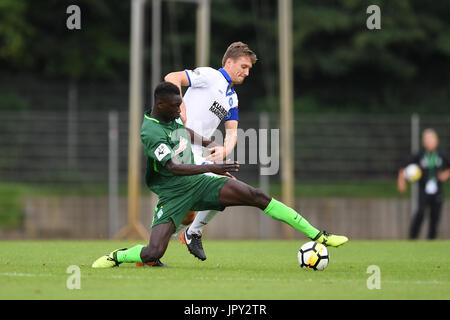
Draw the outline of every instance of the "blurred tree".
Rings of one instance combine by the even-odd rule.
[[[361,112],[412,112],[410,111],[448,112],[448,95],[449,76],[440,71],[450,66],[450,57],[448,49],[450,45],[449,24],[450,9],[443,0],[430,3],[422,0],[374,1],[343,0],[337,1],[330,0],[312,1],[295,1],[294,14],[294,38],[296,86],[302,88],[296,92],[302,97],[296,101],[299,110],[315,112],[322,110]],[[381,30],[368,30],[365,23],[367,18],[366,9],[369,4],[378,4],[381,9]]]
[[[7,36],[0,46],[1,68],[14,71],[29,71],[36,72],[44,76],[77,79],[102,79],[117,80],[127,76],[128,69],[129,33],[129,1],[99,0],[94,1],[82,0],[77,1],[59,0],[36,1],[28,0],[19,1],[9,0],[1,0],[0,5],[0,17],[8,17],[0,20],[0,33]],[[81,30],[69,30],[66,26],[66,19],[70,16],[65,11],[70,4],[75,4],[81,7]]]
[[[28,67],[29,63],[26,52],[27,38],[32,35],[33,31],[31,26],[25,18],[27,3],[13,0],[2,0],[0,3],[0,60],[8,61],[8,65],[19,65],[23,67]]]
[[[450,8],[445,0],[428,1],[422,0],[320,0],[293,1],[294,29],[293,39],[296,110],[303,112],[448,112],[449,81],[450,53]],[[116,0],[61,0],[31,1],[0,0],[0,73],[32,73],[51,79],[65,79],[69,81],[106,81],[127,83],[129,68],[129,37],[130,1]],[[212,0],[211,5],[211,66],[219,68],[223,53],[231,42],[243,41],[256,51],[259,59],[247,81],[237,89],[245,110],[278,110],[277,0]],[[188,3],[163,3],[163,43],[162,72],[166,73],[180,68],[195,68],[195,5]],[[66,9],[71,3],[81,7],[81,30],[67,30],[66,25]],[[375,4],[381,8],[381,30],[370,30],[366,28],[367,6]],[[150,61],[150,16],[151,6],[147,5],[146,61]]]
[[[30,41],[30,48],[37,67],[44,75],[68,77],[73,79],[90,78],[118,80],[128,76],[129,29],[129,1],[110,1],[106,0],[86,1],[71,1],[49,0],[44,2],[28,1],[27,19],[36,29],[35,35]],[[70,16],[66,12],[66,8],[75,2],[81,9],[81,30],[69,30],[66,26],[66,19]]]

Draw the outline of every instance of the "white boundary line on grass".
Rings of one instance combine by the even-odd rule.
[[[357,280],[347,279],[326,279],[322,280],[302,279],[292,279],[270,278],[266,278],[226,277],[223,278],[219,277],[194,277],[193,280],[206,281],[274,281],[281,282],[279,281],[314,282],[321,282],[325,283],[340,282],[347,282],[351,283],[356,282],[360,282],[365,283],[365,279]],[[82,278],[92,278],[107,279],[144,280],[181,280],[164,276],[153,275],[149,276],[137,276],[115,275],[82,275]],[[383,283],[396,284],[405,284],[428,285],[446,285],[450,284],[450,281],[442,281],[434,280],[430,281],[426,280],[417,280],[413,281],[405,280],[382,280]],[[0,273],[0,277],[36,277],[34,278],[43,277],[66,277],[66,275],[51,274],[39,273],[41,274],[9,272]]]

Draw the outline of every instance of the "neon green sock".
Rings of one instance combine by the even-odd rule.
[[[320,231],[314,227],[305,219],[293,209],[287,206],[281,202],[276,200],[273,197],[271,201],[264,211],[266,214],[275,219],[283,221],[304,234],[309,238],[314,239],[318,235]]]
[[[138,262],[142,263],[142,261],[140,255],[142,249],[146,246],[142,245],[136,245],[131,248],[123,251],[118,251],[117,254],[117,261],[121,263],[125,262],[126,263],[131,263]]]

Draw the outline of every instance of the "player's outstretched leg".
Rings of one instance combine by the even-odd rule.
[[[108,268],[115,267],[119,266],[120,263],[117,259],[117,252],[120,251],[124,251],[128,249],[126,248],[122,248],[124,249],[118,249],[114,250],[108,254],[105,255],[97,259],[92,265],[93,268]]]
[[[202,241],[202,234],[192,233],[189,232],[191,227],[189,227],[182,233],[181,238],[182,243],[186,245],[190,253],[196,257],[197,258],[203,261],[206,260],[206,255],[203,248]]]
[[[281,202],[267,195],[263,192],[248,185],[238,180],[230,179],[225,183],[220,191],[219,200],[223,206],[253,206],[259,208],[272,218],[285,222],[311,239],[328,246],[338,247],[348,241],[348,237],[330,234],[324,231],[320,231],[313,226],[305,219],[293,209],[287,206]]]
[[[164,254],[167,248],[170,238],[175,228],[172,221],[167,223],[156,225],[152,230],[149,243],[147,246],[143,245],[136,245],[128,249],[117,249],[108,254],[97,259],[92,266],[94,268],[109,268],[118,266],[122,263],[137,263],[142,265],[155,266],[167,266],[160,261],[160,259]]]
[[[189,228],[188,233],[190,234],[194,233],[195,234],[199,234],[201,235],[205,226],[217,215],[218,211],[214,210],[204,210],[198,212],[192,224]]]
[[[186,245],[190,253],[202,261],[206,260],[206,255],[203,248],[202,243],[202,235],[203,227],[219,212],[214,210],[206,210],[198,212],[193,222],[181,235],[181,239],[182,243]]]

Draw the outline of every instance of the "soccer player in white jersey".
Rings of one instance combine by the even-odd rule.
[[[234,149],[237,141],[238,115],[238,96],[234,89],[235,84],[241,84],[249,74],[250,70],[257,59],[255,53],[245,44],[241,42],[234,42],[227,49],[222,60],[222,68],[216,69],[209,67],[199,67],[194,70],[187,70],[169,73],[164,80],[176,84],[182,93],[181,86],[189,86],[184,96],[181,108],[182,113],[181,117],[187,127],[206,139],[210,139],[221,122],[224,121],[225,131],[225,137],[223,146],[216,146],[207,150],[210,154],[205,157],[204,148],[197,145],[193,145],[194,160],[197,165],[224,160]],[[205,260],[206,256],[203,249],[201,239],[203,228],[218,212],[207,210],[196,213],[192,212],[187,215],[177,232],[192,223],[181,235],[181,240],[187,245],[189,252],[201,260]]]

